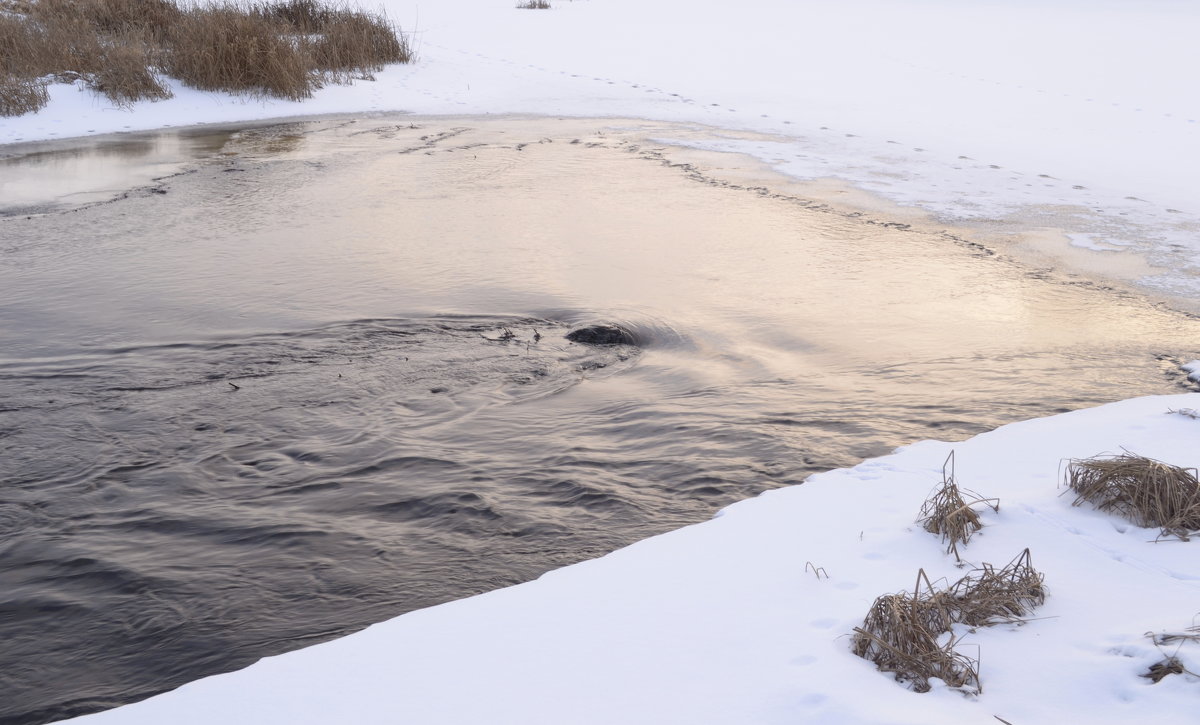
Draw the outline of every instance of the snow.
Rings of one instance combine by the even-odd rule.
[[[1095,235],[1071,233],[1067,235],[1072,245],[1078,247],[1095,251],[1117,251],[1120,247],[1110,242],[1101,241],[1096,239]]]
[[[794,723],[957,725],[970,722],[1063,723],[1183,722],[1195,709],[1197,678],[1172,674],[1156,685],[1139,675],[1172,653],[1194,672],[1200,664],[1200,644],[1155,647],[1147,632],[1181,632],[1196,623],[1200,590],[1199,543],[1169,540],[1086,505],[1075,508],[1060,483],[1064,459],[1127,450],[1190,468],[1200,462],[1200,419],[1168,412],[1200,405],[1200,393],[1135,399],[1010,425],[960,443],[926,442],[730,506],[713,520],[640,542],[607,556],[548,573],[536,581],[401,616],[344,638],[259,662],[243,671],[207,678],[149,700],[77,720],[89,724],[328,723]],[[849,635],[878,595],[912,588],[919,569],[952,582],[964,573],[935,536],[913,522],[925,498],[941,480],[942,463],[954,449],[959,484],[1000,500],[999,512],[984,512],[985,527],[961,552],[970,563],[1005,564],[1027,547],[1045,579],[1049,597],[1027,623],[967,631],[961,650],[980,657],[983,692],[972,697],[939,685],[926,695],[911,692],[851,653]],[[814,576],[810,562],[829,576]]]
[[[204,93],[174,85],[175,98],[122,111],[81,87],[55,85],[51,106],[36,115],[0,120],[0,143],[305,114],[381,112],[452,115],[509,113],[644,118],[759,132],[761,140],[734,138],[706,145],[750,153],[798,178],[837,177],[900,203],[924,208],[951,221],[982,221],[1007,232],[1055,228],[1086,236],[1091,247],[1144,257],[1160,269],[1142,282],[1157,292],[1192,298],[1200,288],[1200,211],[1195,196],[1200,174],[1200,95],[1191,91],[1200,61],[1200,6],[1183,0],[971,0],[846,0],[751,0],[733,5],[706,0],[555,0],[552,10],[518,10],[511,0],[385,0],[381,7],[414,38],[420,62],[381,71],[376,81],[328,87],[301,103]]]

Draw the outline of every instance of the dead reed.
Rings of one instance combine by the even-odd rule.
[[[954,620],[975,627],[1022,620],[1036,607],[1045,602],[1044,576],[1032,567],[1030,549],[1026,549],[1004,568],[998,569],[986,563],[958,581],[949,590]]]
[[[1183,674],[1186,670],[1181,661],[1175,657],[1168,657],[1163,660],[1150,666],[1147,672],[1140,676],[1150,680],[1156,684],[1169,675],[1174,674]]]
[[[329,24],[333,10],[315,0],[289,0],[272,4],[261,4],[255,7],[256,12],[282,20],[300,32],[309,34],[319,32]]]
[[[930,679],[939,678],[952,688],[981,692],[978,661],[954,650],[960,639],[951,632],[954,624],[976,627],[1018,621],[1046,599],[1042,575],[1032,567],[1030,553],[1027,549],[999,571],[987,563],[949,586],[939,589],[932,584],[923,570],[919,570],[917,583],[912,592],[882,595],[876,599],[861,626],[855,628],[851,646],[854,654],[874,662],[879,670],[892,673],[897,680],[918,692],[930,691]]]
[[[930,680],[936,678],[955,688],[979,692],[980,686],[977,661],[953,651],[957,640],[953,635],[939,642],[954,624],[953,610],[949,605],[952,598],[947,590],[938,590],[932,585],[924,571],[920,570],[914,591],[880,596],[875,600],[862,625],[854,629],[852,652],[873,662],[880,671],[892,673],[897,681],[907,685],[917,693],[931,690]]]
[[[1188,674],[1194,677],[1200,676],[1187,669],[1183,661],[1178,655],[1184,645],[1194,645],[1200,642],[1200,626],[1193,625],[1182,632],[1147,632],[1146,635],[1163,654],[1163,659],[1149,667],[1141,676],[1150,680],[1156,684],[1170,674]],[[1169,645],[1174,645],[1174,650],[1169,653],[1163,648]]]
[[[171,40],[165,54],[164,69],[167,74],[201,90],[255,93],[293,100],[308,98],[319,84],[308,57],[308,37],[289,37],[284,21],[249,12],[231,2],[218,5],[191,8],[169,30]]]
[[[0,81],[0,113],[11,116],[38,110],[46,101],[44,84],[46,80],[82,81],[117,105],[169,97],[170,93],[160,76],[169,75],[199,89],[302,99],[325,83],[346,83],[355,78],[367,78],[386,64],[412,61],[412,52],[406,37],[381,13],[368,13],[342,5],[323,4],[315,0],[258,1],[181,5],[169,0],[0,0],[0,65],[8,75]]]
[[[1192,532],[1200,529],[1200,486],[1196,469],[1186,469],[1148,458],[1127,453],[1123,455],[1070,460],[1065,474],[1066,484],[1076,495],[1074,506],[1088,501],[1101,510],[1117,513],[1139,526],[1160,528],[1163,536],[1175,536],[1186,541]]]
[[[315,65],[327,73],[347,73],[355,76],[368,78],[386,64],[408,62],[411,58],[411,52],[396,30],[384,16],[375,16],[356,10],[338,8],[331,11],[311,49]]]
[[[0,116],[15,116],[37,111],[48,103],[49,97],[44,83],[34,80],[6,76],[0,78]]]
[[[151,69],[150,50],[136,38],[129,38],[125,42],[112,45],[105,50],[102,67],[93,74],[92,84],[97,90],[104,94],[117,106],[127,107],[139,100],[157,100],[171,97],[172,93],[162,82],[157,73]]]
[[[947,545],[947,553],[953,553],[957,560],[961,561],[958,550],[959,544],[966,545],[972,535],[983,527],[978,514],[972,507],[980,504],[991,507],[996,512],[999,508],[999,499],[987,498],[966,489],[960,489],[956,482],[954,470],[954,454],[952,450],[942,467],[943,482],[924,503],[918,515],[918,521],[927,532],[938,534]],[[963,496],[964,491],[971,500],[965,500]]]

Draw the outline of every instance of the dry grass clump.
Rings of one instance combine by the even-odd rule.
[[[159,73],[173,76],[196,88],[303,99],[324,83],[367,77],[387,64],[413,60],[407,38],[384,16],[311,0],[239,2],[226,1],[207,5],[178,5],[170,0],[0,0],[0,65],[12,79],[3,83],[5,98],[14,98],[0,109],[7,116],[36,110],[33,81],[53,79],[69,81],[81,80],[119,105],[171,96]]]
[[[523,0],[515,6],[519,9],[550,9],[551,5],[547,0]]]
[[[852,652],[875,663],[879,670],[893,673],[897,681],[907,684],[917,693],[931,690],[930,679],[938,678],[953,688],[976,692],[982,689],[977,660],[954,650],[960,639],[951,632],[954,623],[975,627],[1018,621],[1046,599],[1042,575],[1032,568],[1030,552],[1026,550],[999,571],[987,563],[945,589],[935,588],[922,569],[913,592],[883,595],[876,599],[862,625],[853,631]]]
[[[29,16],[42,23],[58,25],[71,21],[76,21],[91,28],[97,37],[119,37],[133,34],[150,39],[161,39],[183,12],[168,0],[38,0],[30,5]]]
[[[172,95],[158,78],[154,51],[159,33],[178,11],[164,0],[39,0],[21,5],[9,4],[7,13],[0,15],[0,61],[17,84],[27,89],[32,84],[40,84],[40,95],[45,95],[45,82],[53,80],[71,82],[81,79],[94,89],[108,97],[115,105],[124,106],[142,99],[161,99]],[[0,108],[1,115],[18,115],[37,110],[43,103],[35,107],[24,105]]]
[[[48,103],[49,97],[44,83],[37,80],[22,79],[12,76],[0,77],[0,116],[15,116],[37,111]]]
[[[1150,666],[1147,672],[1140,676],[1149,679],[1156,684],[1169,675],[1174,674],[1181,674],[1186,671],[1181,660],[1175,657],[1168,657],[1163,660]]]
[[[897,681],[907,685],[918,693],[931,690],[930,679],[940,679],[953,688],[979,691],[980,686],[977,661],[954,651],[957,640],[953,635],[940,642],[954,622],[951,608],[947,606],[950,597],[946,591],[935,589],[921,569],[914,591],[880,596],[875,600],[861,627],[855,627],[852,639],[852,652],[873,662],[880,671],[893,673]]]
[[[1200,643],[1200,627],[1194,626],[1188,628],[1183,632],[1166,632],[1158,633],[1148,632],[1146,635],[1160,651],[1164,653],[1164,659],[1150,666],[1147,672],[1141,675],[1156,684],[1169,675],[1186,673],[1193,676],[1200,676],[1188,670],[1182,659],[1178,657],[1179,650],[1186,644],[1195,644]],[[1175,645],[1175,650],[1168,655],[1163,648],[1167,645]]]
[[[156,73],[151,70],[148,47],[136,40],[130,39],[124,43],[112,46],[104,53],[102,67],[93,74],[93,86],[105,95],[117,106],[128,106],[139,100],[156,100],[169,98],[173,95],[162,83]]]
[[[280,3],[262,2],[247,6],[231,3],[192,9],[182,17],[171,34],[172,42],[166,65],[167,73],[200,89],[258,93],[295,100],[308,97],[325,82],[348,82],[351,77],[367,78],[387,64],[412,61],[412,52],[407,40],[383,14],[372,14],[338,5],[324,5],[312,0],[290,0]]]
[[[975,691],[980,691],[979,662],[953,650],[958,640],[954,635],[944,637],[954,623],[953,610],[948,606],[950,595],[933,587],[923,568],[917,575],[917,585],[911,593],[885,594],[875,600],[861,627],[855,627],[850,650],[859,657],[870,660],[882,672],[892,672],[897,682],[904,683],[918,693],[927,693],[931,688],[930,679],[940,679],[950,687]]]
[[[955,621],[972,626],[987,626],[999,623],[1020,621],[1036,607],[1045,602],[1044,576],[1032,567],[1030,549],[1026,549],[1006,566],[998,570],[986,563],[954,584],[950,591]]]
[[[341,8],[334,10],[313,45],[311,51],[316,66],[330,73],[347,73],[365,77],[381,69],[385,64],[411,61],[411,52],[393,26],[381,16],[374,16],[360,11]]]
[[[983,497],[971,491],[959,488],[955,479],[954,468],[954,452],[952,451],[943,466],[943,482],[924,503],[918,515],[918,521],[927,532],[938,534],[947,545],[947,553],[954,553],[956,560],[961,561],[958,550],[959,543],[965,545],[973,534],[983,527],[978,514],[972,507],[981,504],[991,507],[995,512],[1000,508],[998,499]],[[964,491],[971,500],[967,501],[963,497]]]
[[[231,2],[207,7],[196,7],[182,16],[170,31],[171,41],[164,60],[164,72],[200,90],[259,93],[294,100],[310,97],[316,81],[305,52],[309,40],[289,38],[284,21],[249,12]]]
[[[288,0],[272,4],[261,4],[256,7],[257,12],[283,21],[300,32],[308,34],[315,33],[328,26],[333,10],[314,0]]]
[[[1196,469],[1186,469],[1137,455],[1124,454],[1117,456],[1070,460],[1065,476],[1067,486],[1077,494],[1074,505],[1088,501],[1101,510],[1118,513],[1140,527],[1160,527],[1163,536],[1173,535],[1183,540],[1200,528],[1200,486]]]

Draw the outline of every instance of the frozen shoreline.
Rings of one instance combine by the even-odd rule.
[[[1174,722],[1194,707],[1195,677],[1175,674],[1154,685],[1139,676],[1166,656],[1144,633],[1182,630],[1194,624],[1200,573],[1190,542],[1154,541],[1157,533],[1085,507],[1074,507],[1059,485],[1062,460],[1125,449],[1182,466],[1195,466],[1200,421],[1167,411],[1197,406],[1200,393],[1142,398],[1009,425],[957,444],[929,441],[730,506],[714,519],[637,543],[601,558],[551,572],[535,581],[404,615],[341,639],[265,660],[239,672],[207,678],[149,700],[76,720],[89,723],[378,723],[404,721],[427,723],[784,723],[788,722],[953,724],[990,721],[993,715],[1022,724],[1061,722],[1066,713],[1091,723]],[[952,581],[962,574],[937,538],[913,523],[917,510],[940,478],[942,461],[954,449],[961,484],[1000,500],[1000,511],[984,515],[985,529],[962,551],[967,562],[1003,564],[1028,546],[1050,594],[1027,624],[963,632],[982,660],[983,694],[969,697],[939,686],[926,695],[910,692],[850,652],[848,635],[879,594],[911,588],[918,569]],[[1200,661],[1200,646],[1188,642],[1176,652],[1187,668]],[[829,573],[825,580],[805,570],[809,562]]]

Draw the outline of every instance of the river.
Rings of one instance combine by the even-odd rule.
[[[717,131],[637,121],[527,118],[422,118],[394,116],[161,132],[7,149],[0,174],[0,724],[29,725],[118,705],[423,607],[501,587],[707,517],[728,503],[927,438],[958,440],[1006,423],[1134,396],[1192,389],[1178,365],[1200,356],[1200,320],[1117,282],[1033,264],[978,235],[885,204],[868,210],[813,195],[744,157],[677,147],[655,139]],[[596,347],[568,341],[569,329],[602,321],[627,328],[637,344]]]

